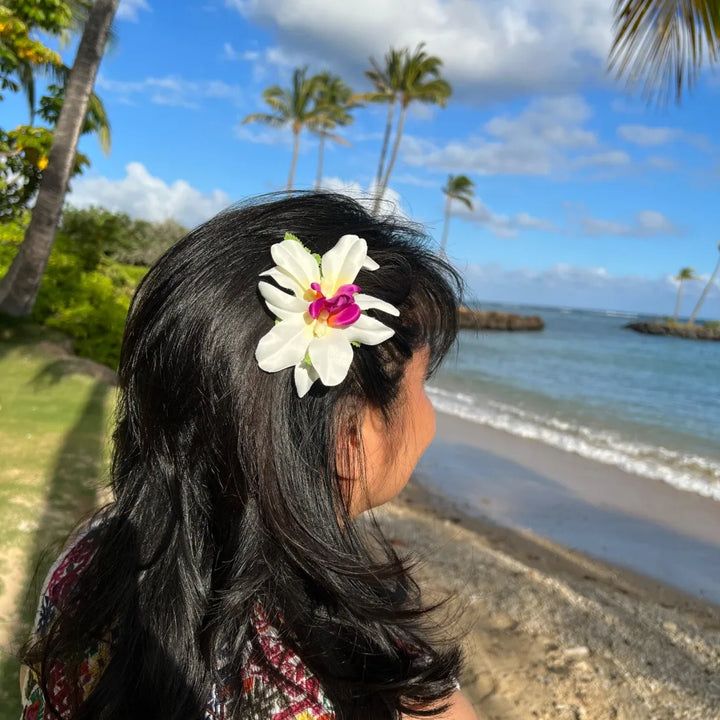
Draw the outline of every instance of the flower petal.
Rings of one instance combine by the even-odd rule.
[[[317,372],[322,383],[326,386],[335,386],[342,382],[346,376],[353,358],[353,349],[342,330],[329,329],[324,336],[313,338],[308,348],[308,352],[314,368]]]
[[[272,329],[261,338],[256,349],[255,356],[260,368],[268,372],[275,372],[297,364],[305,357],[309,343],[312,338],[313,322],[306,322],[305,316],[297,315],[290,319],[284,320],[274,325]]]
[[[362,265],[362,268],[367,270],[374,271],[379,268],[379,264],[372,259],[368,256],[366,256],[365,260]]]
[[[295,366],[294,377],[297,391],[300,398],[304,397],[310,389],[313,383],[319,379],[319,375],[314,368],[303,361]]]
[[[278,267],[292,276],[295,281],[306,291],[313,282],[321,282],[320,271],[316,259],[298,242],[291,240],[284,240],[271,246],[271,254]]]
[[[354,299],[357,304],[362,310],[375,309],[395,316],[399,316],[399,310],[391,304],[378,298],[363,293],[359,293],[354,296]]]
[[[326,297],[332,297],[340,286],[347,284],[352,284],[367,258],[367,242],[356,235],[344,235],[338,240],[337,244],[323,255],[321,265],[323,278],[322,282],[323,292]]]
[[[306,290],[295,278],[286,271],[276,266],[259,274],[262,276],[268,276],[274,279],[280,286],[293,292],[298,298],[304,298]]]
[[[377,320],[368,316],[363,314],[358,319],[354,324],[335,332],[340,332],[348,342],[358,342],[368,345],[376,345],[388,339],[394,335],[395,331]]]
[[[269,309],[279,318],[283,320],[288,320],[298,315],[303,315],[307,309],[307,302],[295,296],[287,293],[266,282],[260,281],[258,285],[259,290],[265,301]]]

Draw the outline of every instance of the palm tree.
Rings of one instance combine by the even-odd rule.
[[[54,240],[70,176],[74,166],[78,141],[86,119],[88,104],[119,0],[95,0],[90,8],[66,88],[64,101],[55,132],[47,166],[40,183],[38,195],[24,240],[5,277],[0,282],[0,311],[15,316],[28,316],[33,308]]]
[[[715,283],[716,278],[720,269],[720,257],[719,257],[713,272],[700,297],[688,321],[688,325],[693,325],[696,318],[703,304],[704,303],[711,288]],[[720,243],[718,243],[718,250],[720,253]]]
[[[243,120],[243,124],[251,122],[260,122],[276,128],[290,125],[294,138],[292,160],[288,180],[287,189],[292,190],[299,148],[299,137],[303,127],[312,125],[317,119],[319,114],[316,97],[316,93],[318,82],[317,76],[306,78],[307,66],[294,70],[292,84],[289,89],[274,85],[266,89],[262,94],[263,99],[272,109],[273,113],[257,113],[249,115]]]
[[[656,101],[662,106],[672,95],[679,104],[685,85],[689,90],[695,85],[704,60],[716,62],[720,55],[720,4],[715,0],[614,0],[615,36],[609,58],[609,69],[633,84],[643,81],[642,94],[650,101]]]
[[[457,200],[463,203],[469,210],[473,210],[474,183],[471,179],[464,175],[449,175],[446,183],[442,190],[446,197],[445,219],[441,245],[441,255],[445,255],[452,201]]]
[[[396,105],[401,91],[402,70],[407,53],[407,49],[398,50],[391,48],[385,55],[385,64],[382,68],[373,57],[369,58],[372,68],[364,73],[376,88],[374,92],[366,94],[365,98],[372,102],[383,102],[388,103],[388,113],[379,163],[376,178],[376,188],[380,187],[383,175],[383,171],[393,123]]]
[[[316,76],[317,84],[316,90],[317,116],[310,124],[310,129],[319,136],[318,168],[315,187],[319,189],[322,180],[325,140],[330,139],[340,144],[349,145],[347,139],[329,132],[338,126],[344,127],[350,125],[354,120],[350,110],[358,106],[358,98],[353,95],[353,91],[339,76],[326,72]]]
[[[438,57],[429,55],[423,50],[424,46],[421,42],[412,54],[406,50],[401,71],[400,93],[399,100],[401,109],[396,130],[392,153],[376,196],[374,211],[378,209],[381,200],[388,186],[390,177],[396,160],[402,136],[407,109],[410,104],[414,101],[439,105],[444,108],[452,92],[450,84],[440,77],[440,69],[443,63]]]
[[[673,318],[673,322],[677,322],[679,314],[683,290],[685,281],[697,279],[694,269],[690,267],[683,267],[675,278],[675,280],[679,283],[678,288],[678,292],[675,310]]]

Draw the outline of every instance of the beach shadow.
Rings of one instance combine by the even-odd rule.
[[[673,642],[666,628],[644,621],[640,609],[644,603],[658,603],[658,598],[635,596],[632,589],[624,590],[621,582],[614,588],[626,598],[623,602],[607,602],[603,578],[590,574],[581,556],[570,553],[558,555],[555,568],[545,567],[539,559],[548,554],[548,546],[523,533],[523,528],[561,545],[632,570],[651,579],[655,577],[686,591],[692,587],[695,595],[717,604],[720,597],[720,546],[685,535],[648,519],[593,505],[548,476],[488,451],[461,443],[436,441],[421,460],[417,475],[420,483],[456,503],[466,516],[475,516],[493,525],[514,528],[522,539],[523,553],[517,557],[522,563],[551,576],[558,572],[571,591],[590,600],[588,605],[568,603],[566,611],[577,614],[573,627],[587,628],[587,643],[593,637],[605,637],[621,649],[623,656],[632,658],[632,667],[642,668],[643,679],[660,681],[666,686],[681,686],[683,692],[710,707],[720,707],[720,687],[712,681],[717,672],[716,661],[687,651],[681,643]],[[707,623],[696,630],[696,634],[720,635],[716,612],[707,612]],[[482,571],[482,565],[467,570],[476,579]],[[573,571],[564,574],[560,568],[574,564]],[[638,635],[638,625],[645,625],[642,635]],[[589,606],[603,609],[597,612],[588,611]]]
[[[27,634],[34,618],[39,593],[47,570],[57,556],[69,533],[83,517],[89,515],[97,505],[103,470],[103,454],[106,432],[105,403],[112,386],[102,380],[96,380],[92,385],[85,404],[76,421],[64,438],[51,471],[42,515],[38,517],[30,554],[24,567],[18,568],[16,579],[24,584],[18,595],[20,612],[17,625],[12,630],[10,652],[0,656],[0,684],[4,698],[10,698],[8,708],[19,708],[18,663],[16,650],[27,638]],[[51,362],[48,369],[41,371],[34,380],[37,388],[58,381],[64,374]]]

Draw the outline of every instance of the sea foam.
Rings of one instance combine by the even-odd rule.
[[[583,457],[617,467],[627,472],[662,481],[679,489],[692,492],[720,501],[720,463],[709,458],[630,440],[613,431],[596,429],[561,418],[542,415],[491,399],[482,399],[466,393],[454,392],[428,385],[428,393],[436,409],[472,422],[499,429],[520,437],[537,440],[565,451],[575,453]]]

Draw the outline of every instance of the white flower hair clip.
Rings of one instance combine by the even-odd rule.
[[[271,277],[280,287],[292,292],[286,292],[265,281],[260,281],[258,288],[268,308],[277,318],[275,326],[259,340],[255,355],[261,370],[275,372],[295,366],[294,379],[299,397],[306,395],[313,383],[319,379],[325,387],[338,385],[345,379],[353,358],[353,345],[377,345],[393,336],[394,330],[363,312],[372,308],[398,317],[399,310],[389,303],[361,292],[354,280],[361,269],[374,271],[380,266],[368,256],[366,240],[354,235],[345,235],[321,257],[304,247],[301,241],[290,233],[286,233],[284,240],[271,246],[271,255],[277,266],[259,274]]]

